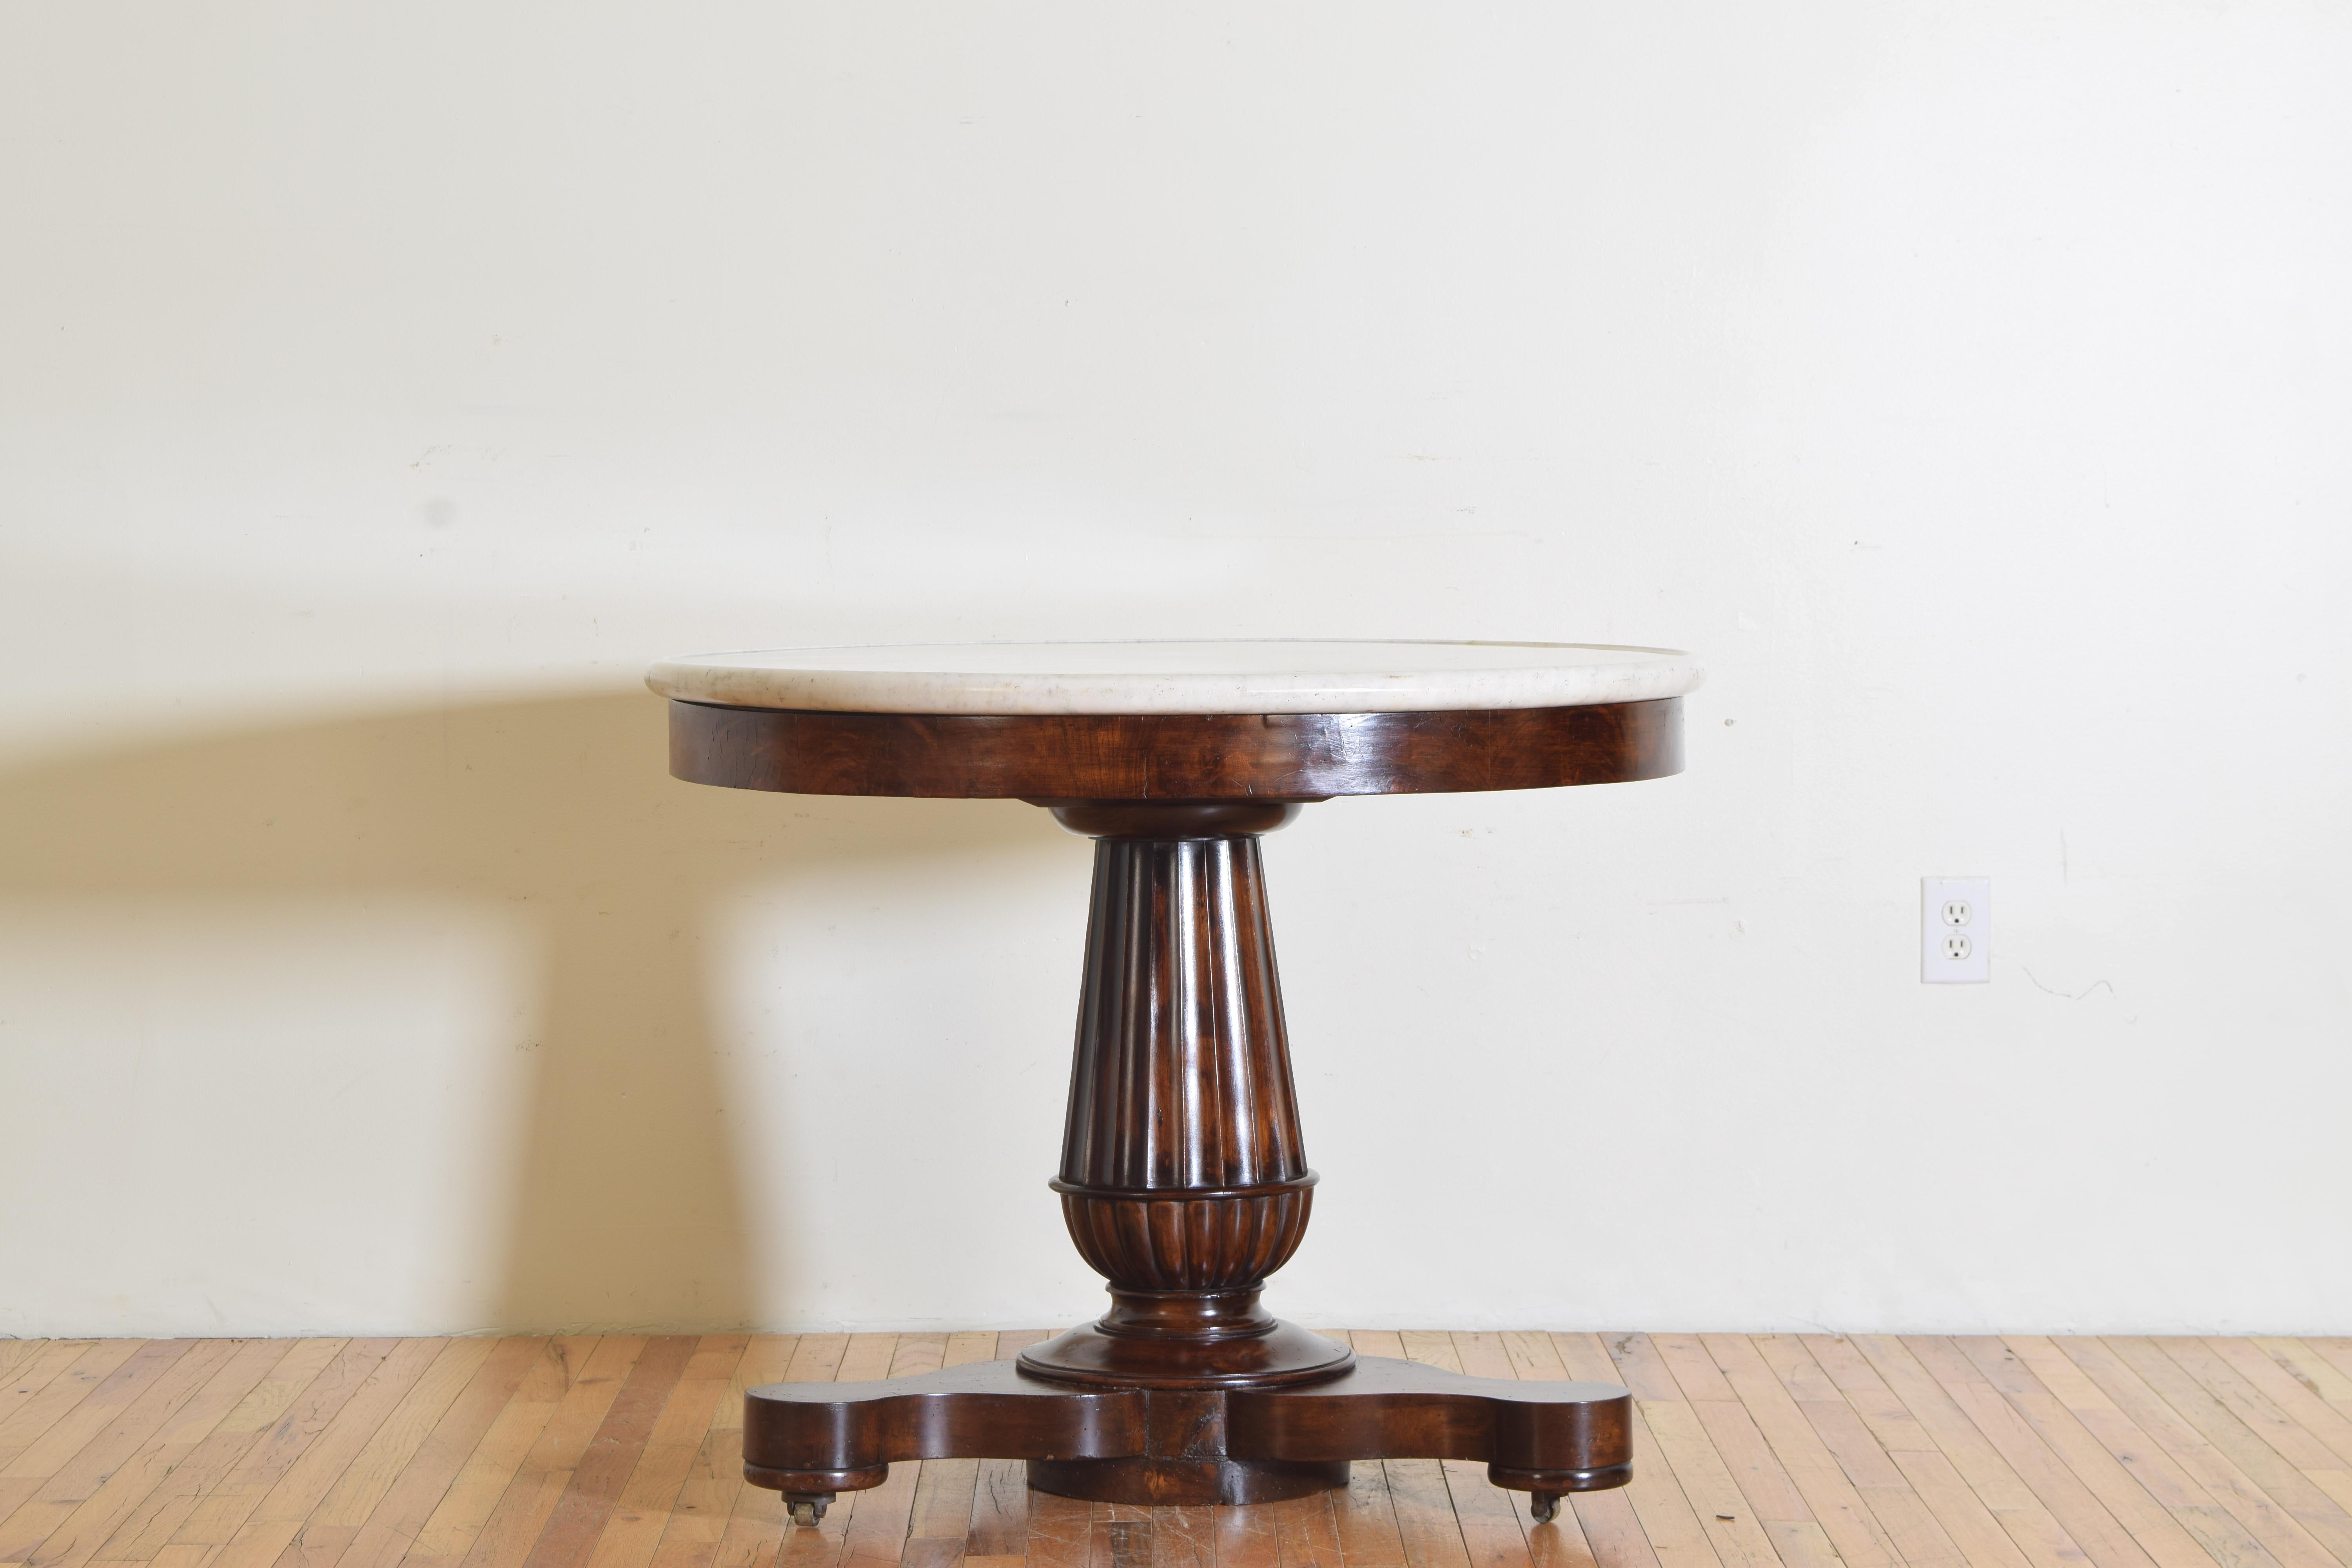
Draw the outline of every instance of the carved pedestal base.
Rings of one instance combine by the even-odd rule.
[[[1006,1362],[978,1363],[907,1378],[860,1384],[777,1384],[749,1391],[744,1441],[745,1477],[802,1502],[881,1484],[891,1462],[949,1458],[1028,1458],[1031,1485],[1059,1495],[1139,1504],[1249,1503],[1297,1497],[1347,1484],[1349,1460],[1407,1457],[1485,1461],[1496,1485],[1536,1492],[1538,1507],[1561,1494],[1624,1485],[1631,1471],[1630,1394],[1615,1384],[1481,1380],[1394,1359],[1364,1357],[1341,1375],[1310,1385],[1231,1391],[1084,1388],[1045,1382]]]

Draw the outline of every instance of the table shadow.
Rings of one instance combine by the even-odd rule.
[[[545,939],[541,1014],[500,1289],[488,1331],[641,1328],[720,1330],[754,1326],[782,1289],[757,1263],[789,1237],[751,1245],[744,1178],[710,1014],[712,909],[733,890],[849,860],[1063,848],[1044,814],[1010,802],[922,802],[777,795],[690,786],[667,777],[663,704],[650,695],[620,693],[375,713],[89,752],[0,773],[0,895],[37,910],[41,899],[240,899],[415,892],[487,902],[536,924]]]

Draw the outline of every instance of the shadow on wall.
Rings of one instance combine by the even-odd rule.
[[[0,776],[0,894],[15,897],[235,897],[426,892],[537,914],[549,954],[512,1225],[492,1330],[656,1324],[718,1330],[753,1325],[774,1282],[759,1279],[740,1173],[706,994],[709,911],[731,889],[851,859],[1059,847],[1044,815],[1010,802],[922,802],[772,795],[691,786],[667,777],[663,704],[652,696],[616,694],[370,716],[75,758]]]

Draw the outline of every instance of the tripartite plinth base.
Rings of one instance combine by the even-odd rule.
[[[746,1479],[785,1492],[806,1522],[837,1492],[881,1485],[892,1462],[951,1458],[1027,1458],[1032,1487],[1066,1496],[1143,1505],[1267,1502],[1345,1485],[1353,1458],[1425,1458],[1484,1461],[1496,1485],[1535,1492],[1537,1517],[1549,1519],[1560,1494],[1622,1486],[1631,1476],[1630,1393],[1615,1384],[1482,1380],[1396,1359],[1363,1357],[1340,1375],[1312,1384],[1240,1390],[1101,1388],[1047,1382],[1008,1362],[976,1363],[912,1377],[874,1383],[774,1384],[750,1391],[744,1440]]]

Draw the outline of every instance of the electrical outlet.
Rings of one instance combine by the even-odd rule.
[[[1932,984],[1975,984],[1990,982],[1990,878],[1922,878],[1922,982]]]

